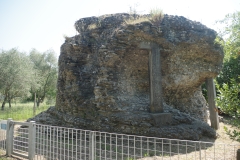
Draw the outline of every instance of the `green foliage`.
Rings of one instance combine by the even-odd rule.
[[[54,57],[54,52],[52,51],[51,50],[43,53],[38,52],[37,50],[33,49],[30,53],[30,58],[34,65],[34,68],[36,71],[35,75],[38,80],[37,82],[38,86],[39,87],[33,88],[32,89],[32,94],[33,96],[36,91],[37,99],[37,105],[39,106],[40,102],[41,104],[46,98],[50,99],[48,100],[55,99],[56,95],[57,71],[57,60],[55,56]]]
[[[218,106],[220,106],[221,110],[225,113],[230,115],[233,116],[239,117],[240,115],[240,83],[239,83],[235,81],[237,80],[233,79],[227,84],[223,83],[221,88],[218,84],[217,87],[219,92],[220,92],[219,96],[218,96],[216,101]]]
[[[11,101],[13,98],[20,97],[25,97],[30,95],[30,91],[31,87],[36,87],[36,80],[34,76],[33,76],[35,71],[31,62],[28,56],[24,53],[20,52],[16,49],[10,49],[12,50],[5,51],[1,51],[0,54],[0,92],[3,98],[2,109],[4,109],[5,103],[8,101],[11,108]]]
[[[2,101],[2,109],[3,111],[7,102],[9,103],[9,107],[11,107],[11,102],[13,99],[20,98],[25,99],[32,96],[36,91],[38,100],[38,105],[43,102],[46,97],[50,103],[55,99],[56,93],[57,71],[57,60],[54,55],[54,52],[50,51],[44,52],[43,54],[38,52],[35,50],[31,51],[30,55],[24,54],[26,53],[20,52],[16,48],[6,51],[2,50],[0,53],[0,101]]]
[[[149,157],[149,153],[144,153],[144,157]]]
[[[218,77],[217,76],[217,81],[221,88],[224,83],[230,85],[231,79],[235,79],[238,83],[240,81],[238,78],[240,75],[240,69],[239,71],[240,65],[240,12],[237,12],[233,14],[228,14],[222,21],[218,21],[222,24],[225,25],[225,29],[219,33],[220,36],[225,37],[225,42],[222,38],[217,38],[217,42],[223,45],[225,55],[224,58],[224,65],[222,71]]]
[[[216,79],[218,83],[220,86],[221,88],[224,83],[228,85],[231,85],[231,79],[233,79],[237,81],[235,82],[240,82],[240,79],[237,78],[240,76],[240,55],[236,56],[232,56],[234,55],[230,56],[227,60],[225,60],[223,68],[220,74]]]
[[[220,43],[223,47],[225,54],[224,59],[224,63],[223,68],[220,74],[216,79],[217,83],[217,93],[218,91],[217,98],[217,104],[221,109],[224,113],[229,114],[229,115],[239,117],[240,115],[240,77],[239,79],[240,73],[240,69],[239,71],[240,65],[240,12],[237,12],[233,14],[228,14],[223,20],[218,22],[226,26],[225,27],[224,30],[221,31],[219,35],[224,38],[224,40],[220,38],[216,38],[216,43]]]
[[[240,119],[238,118],[232,118],[228,121],[228,125],[229,124],[235,127],[240,129]]]
[[[217,40],[217,42],[223,45],[225,54],[224,61],[228,61],[229,59],[229,58],[233,57],[235,58],[240,55],[240,31],[239,33],[240,27],[240,12],[236,12],[236,13],[226,15],[226,17],[222,20],[218,22],[223,25],[224,25],[225,28],[219,32],[219,36],[224,38],[224,41],[223,39],[218,37]]]
[[[230,138],[239,142],[240,142],[240,132],[236,130],[230,131],[232,130],[227,130],[229,129],[225,126],[224,125],[224,129],[228,136],[229,134]]]
[[[226,15],[224,19],[218,22],[226,26],[224,30],[220,32],[220,36],[225,37],[226,37],[226,40],[224,45],[224,49],[227,56],[224,58],[227,58],[231,56],[239,55],[240,53],[240,11],[236,12],[235,13]]]

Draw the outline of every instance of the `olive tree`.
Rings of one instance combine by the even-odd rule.
[[[30,90],[31,88],[36,86],[36,80],[33,76],[35,72],[33,65],[30,60],[28,56],[24,53],[20,52],[16,49],[15,48],[7,51],[2,50],[0,53],[0,91],[3,98],[2,103],[2,109],[3,111],[6,103],[7,102],[9,103],[9,107],[11,107],[11,100],[16,97],[25,97],[30,95]]]
[[[36,93],[36,97],[37,105],[38,106],[44,101],[46,97],[49,98],[54,99],[56,96],[57,73],[57,59],[54,55],[54,52],[51,50],[49,50],[43,53],[38,52],[36,49],[33,49],[30,53],[30,58],[34,66],[35,71],[36,69],[36,74],[38,78],[38,83],[37,81],[38,87],[34,89],[32,89],[32,95]]]

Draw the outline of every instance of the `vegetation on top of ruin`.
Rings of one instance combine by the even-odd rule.
[[[164,17],[164,14],[162,10],[157,8],[153,9],[150,11],[150,16],[149,20],[155,25],[158,26],[160,24]]]
[[[130,18],[125,20],[125,24],[129,25],[133,25],[144,22],[150,22],[149,18],[147,17],[139,16],[141,17],[136,18],[132,17]]]
[[[91,30],[98,28],[98,27],[96,23],[94,23],[89,25],[88,24],[88,29]]]
[[[144,15],[138,14],[136,10],[131,10],[129,13],[130,16],[124,20],[124,24],[129,25],[133,25],[144,22],[148,22],[156,26],[159,26],[163,18],[164,18],[164,14],[162,10],[157,8],[150,10],[149,14]],[[93,30],[98,28],[101,27],[101,21],[104,19],[106,15],[104,16],[102,16],[98,17],[98,22],[95,22],[88,25],[87,28],[89,30]]]
[[[162,10],[157,8],[150,10],[150,14],[146,15],[142,15],[138,16],[137,17],[136,12],[133,13],[131,17],[131,18],[125,20],[125,23],[128,25],[133,25],[139,23],[145,22],[149,22],[156,26],[159,26],[161,22],[164,17],[164,14]]]

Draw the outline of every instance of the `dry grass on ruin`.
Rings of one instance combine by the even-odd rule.
[[[131,18],[125,20],[125,23],[128,25],[133,25],[144,22],[149,22],[153,24],[154,25],[159,26],[161,22],[164,17],[164,15],[162,11],[162,10],[155,8],[157,9],[152,9],[150,12],[149,16],[140,16],[138,17],[133,15]]]

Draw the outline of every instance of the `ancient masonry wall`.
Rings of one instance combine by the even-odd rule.
[[[93,17],[82,19],[76,22],[75,26],[80,34],[72,38],[66,40],[61,49],[61,54],[59,60],[59,76],[57,102],[56,107],[65,112],[70,112],[73,114],[80,114],[89,115],[89,113],[95,114],[100,111],[104,112],[127,111],[149,111],[149,83],[148,60],[149,52],[138,47],[141,42],[153,42],[158,44],[161,50],[162,76],[162,82],[164,102],[182,111],[202,120],[206,120],[206,103],[205,99],[202,95],[200,86],[207,78],[216,76],[219,72],[221,68],[223,55],[220,47],[214,44],[216,33],[212,30],[201,24],[188,20],[183,17],[171,16],[166,15],[161,24],[157,27],[148,22],[139,23],[134,25],[128,25],[123,22],[132,15],[124,14],[118,14],[99,17]]]
[[[142,19],[140,15],[134,16],[127,14],[115,14],[96,17],[91,17],[80,19],[75,23],[75,27],[79,34],[73,37],[67,38],[65,42],[61,47],[61,53],[59,59],[59,76],[58,78],[56,106],[49,109],[30,120],[34,120],[39,123],[93,130],[169,138],[198,140],[203,136],[212,137],[216,137],[216,132],[206,123],[207,117],[206,111],[207,103],[201,92],[201,85],[206,79],[215,77],[221,70],[223,58],[223,52],[221,46],[213,42],[216,36],[216,32],[197,22],[194,22],[183,17],[165,15],[161,22],[153,25],[150,21],[144,21],[135,23],[134,18]],[[151,85],[150,77],[158,76],[162,76],[155,81],[161,80],[162,94],[162,101],[157,101],[160,91],[156,95],[154,103],[163,104],[162,108],[155,113],[154,109],[150,109],[153,95],[149,93],[160,86],[158,84],[154,89]],[[140,46],[147,43],[150,47],[156,46],[155,57],[159,57],[155,61],[152,48]],[[151,65],[155,65],[155,68],[161,68],[161,74],[152,70]],[[133,23],[125,23],[130,19]]]

